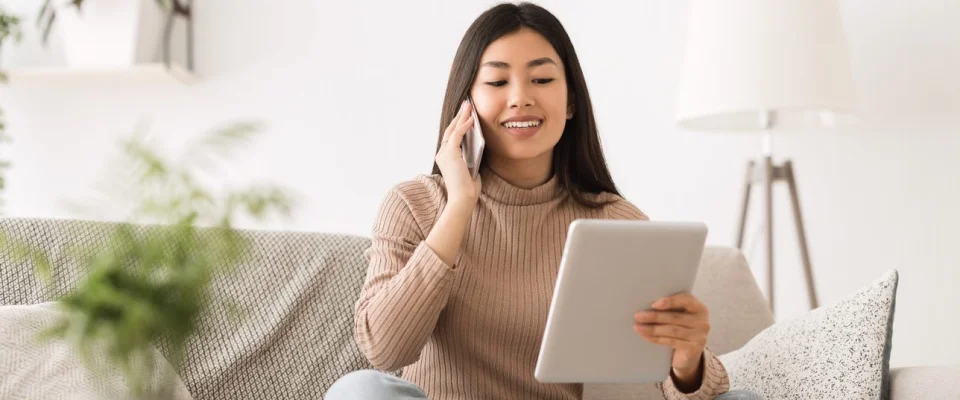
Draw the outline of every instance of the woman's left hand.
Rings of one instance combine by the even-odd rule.
[[[690,293],[683,293],[660,299],[652,305],[653,310],[644,310],[636,313],[634,328],[640,335],[649,342],[668,346],[674,350],[672,361],[673,374],[679,385],[698,387],[702,378],[701,365],[710,329],[708,308]]]

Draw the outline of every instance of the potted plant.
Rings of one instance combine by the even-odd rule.
[[[169,62],[171,40],[174,33],[174,22],[176,17],[181,16],[187,19],[187,36],[191,35],[190,29],[191,7],[182,0],[44,0],[37,19],[41,29],[44,43],[46,44],[55,22],[62,28],[65,57],[70,67],[97,67],[120,68],[129,67],[139,63]]]

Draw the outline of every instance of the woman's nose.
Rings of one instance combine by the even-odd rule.
[[[526,85],[513,85],[513,88],[511,88],[510,97],[510,108],[528,107],[534,105],[534,101],[532,97],[529,93],[525,86]]]

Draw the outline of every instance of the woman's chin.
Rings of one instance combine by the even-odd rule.
[[[505,158],[511,161],[518,162],[524,162],[531,161],[542,158],[550,152],[550,149],[544,149],[528,147],[524,147],[520,148],[518,145],[518,148],[512,148],[505,154]]]

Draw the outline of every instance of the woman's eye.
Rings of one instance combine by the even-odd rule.
[[[487,83],[487,84],[495,87],[498,87],[506,85],[507,81],[503,80],[498,81],[488,82]]]
[[[551,82],[554,81],[554,78],[545,78],[541,79],[534,79],[534,82],[538,84],[546,84]]]

